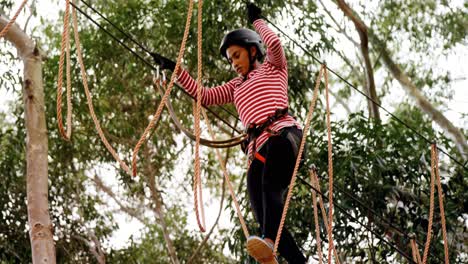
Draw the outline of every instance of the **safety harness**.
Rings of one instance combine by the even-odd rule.
[[[252,162],[255,158],[265,164],[266,158],[256,151],[256,140],[265,130],[272,136],[281,136],[287,139],[291,143],[295,157],[299,151],[298,147],[301,141],[301,138],[294,134],[289,132],[288,130],[282,129],[278,131],[272,131],[269,127],[275,122],[279,120],[290,113],[288,111],[288,107],[283,109],[277,109],[274,114],[269,116],[266,121],[260,124],[249,124],[246,128],[245,132],[248,136],[241,145],[242,150],[247,153],[250,142],[253,142],[253,149],[251,154],[249,158]]]

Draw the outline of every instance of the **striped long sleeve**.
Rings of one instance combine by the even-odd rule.
[[[261,19],[257,19],[253,24],[256,30],[267,47],[267,51],[266,58],[272,65],[278,68],[284,68],[287,66],[287,62],[284,51],[282,47],[281,42],[278,36],[266,25],[265,21]]]
[[[262,123],[270,116],[274,115],[277,109],[283,109],[288,107],[288,77],[286,57],[279,38],[266,24],[263,20],[259,19],[254,22],[254,27],[267,47],[267,51],[265,61],[255,69],[249,72],[245,78],[237,77],[222,85],[211,88],[202,87],[202,103],[206,105],[234,103],[244,127],[248,127],[251,123],[257,125]],[[178,78],[178,82],[191,96],[196,96],[196,91],[197,85],[195,80],[191,77],[187,71],[182,71]],[[268,130],[276,132],[285,127],[295,126],[300,127],[300,124],[292,117],[287,115],[272,124]],[[256,139],[256,146],[253,146],[252,141],[249,147],[249,153],[254,148],[259,149],[266,141],[271,134],[265,131]]]

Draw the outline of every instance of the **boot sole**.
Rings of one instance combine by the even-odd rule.
[[[258,237],[253,236],[248,238],[246,247],[249,254],[251,256],[257,261],[262,264],[278,264],[278,262],[273,254],[273,249],[262,239]]]

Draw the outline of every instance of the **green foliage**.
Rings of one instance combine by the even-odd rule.
[[[394,121],[382,125],[376,124],[360,113],[350,115],[349,120],[332,123],[333,158],[334,170],[334,198],[337,205],[334,210],[334,237],[340,256],[348,262],[372,262],[387,263],[396,258],[398,262],[406,262],[391,247],[377,240],[376,236],[364,230],[362,226],[347,216],[350,214],[411,256],[408,238],[401,235],[389,225],[395,226],[407,233],[414,232],[420,242],[424,242],[427,230],[429,202],[430,145],[424,140],[416,136],[413,131]],[[447,160],[441,155],[441,174],[445,200],[446,217],[449,236],[457,237],[451,245],[463,244],[463,238],[455,236],[464,228],[460,220],[467,205],[459,198],[459,190],[467,187],[467,172]],[[299,245],[303,245],[307,253],[316,259],[316,248],[310,244],[310,236],[314,232],[313,212],[310,206],[312,200],[309,187],[298,181],[292,206],[288,215],[287,225],[293,230]],[[324,114],[314,120],[313,132],[310,133],[307,166],[314,164],[318,170],[323,193],[328,196],[327,155],[326,131],[324,125]],[[395,113],[401,118],[417,127],[420,133],[429,138],[435,137],[430,121],[416,109],[404,106]],[[435,237],[431,251],[436,257],[430,257],[431,263],[441,263],[439,258],[443,258],[443,245],[441,240],[440,216],[436,205],[434,223]],[[466,261],[461,258],[460,251],[451,250],[450,257],[452,261]],[[439,143],[441,147],[451,149],[444,138]],[[325,229],[322,222],[321,231],[323,241],[327,241]],[[308,172],[304,171],[300,177],[309,182]]]
[[[102,165],[117,166],[97,135],[87,107],[76,56],[72,55],[73,95],[73,134],[71,142],[61,140],[57,131],[55,98],[62,25],[46,23],[39,28],[44,35],[40,42],[49,53],[44,65],[44,75],[49,143],[50,211],[54,224],[58,263],[97,263],[82,240],[91,229],[104,245],[108,263],[170,263],[161,227],[152,215],[154,204],[148,190],[153,178],[164,200],[165,219],[180,260],[185,262],[203,239],[199,233],[188,231],[187,199],[191,202],[192,168],[181,170],[181,152],[188,143],[174,127],[165,113],[146,146],[140,150],[138,164],[139,178],[135,179],[116,168],[116,175],[108,175],[96,169]],[[334,150],[335,201],[378,233],[409,253],[408,240],[390,228],[384,219],[404,230],[416,233],[419,241],[424,241],[427,228],[429,157],[429,145],[404,126],[392,120],[378,125],[359,112],[344,120],[332,123]],[[143,132],[160,99],[153,89],[151,69],[79,14],[79,32],[96,114],[112,146],[129,162],[133,147]],[[0,261],[26,263],[30,258],[26,205],[24,131],[20,99],[10,115],[17,121],[8,124],[0,115],[0,169],[3,175],[0,190]],[[146,47],[171,58],[176,58],[185,24],[187,1],[119,0],[115,1],[93,1],[93,6]],[[434,32],[447,37],[442,44],[447,49],[463,40],[463,10],[434,14],[438,5],[392,1],[384,3],[375,21],[376,31],[387,34],[393,25],[421,42],[415,44],[415,51],[423,50]],[[218,47],[224,32],[247,25],[243,1],[205,1],[203,9],[203,75],[206,86],[223,83],[234,76],[226,62],[219,54]],[[328,31],[329,26],[313,1],[257,1],[267,18],[290,32],[318,57],[334,50],[335,39]],[[335,208],[334,236],[341,256],[351,262],[404,262],[388,245],[374,241],[374,237]],[[123,200],[144,211],[148,222],[122,249],[111,248],[105,243],[118,227],[105,195],[91,191],[94,185],[91,179],[95,174],[114,180],[124,196]],[[463,243],[463,224],[457,220],[466,210],[467,173],[441,155],[441,166],[449,236],[453,236],[451,260],[461,262],[459,245]],[[305,117],[318,65],[309,57],[297,52],[298,48],[282,37],[288,59],[291,109],[300,117]],[[208,243],[194,263],[229,263],[250,261],[244,248],[245,240],[231,201],[225,204],[237,228],[230,230],[221,229]],[[316,259],[316,249],[309,240],[313,230],[310,189],[298,182],[287,224],[308,256]],[[308,165],[315,164],[319,170],[323,191],[327,186],[327,146],[324,122],[324,103],[318,102],[312,132],[308,136]],[[400,105],[394,113],[429,139],[438,136],[440,145],[450,153],[455,153],[452,144],[442,135],[435,135],[430,122],[421,112],[407,105]],[[204,159],[204,186],[210,190],[209,195],[220,197],[219,182],[222,176],[211,151]],[[192,127],[192,100],[183,94],[179,88],[174,88],[170,98],[177,113],[187,127]],[[252,233],[256,235],[258,228],[249,209],[244,172],[232,175],[232,180],[240,186],[237,192],[243,212]],[[408,64],[412,76],[421,76],[421,85],[434,86],[449,82],[449,77],[432,76],[432,70],[422,71],[417,64]],[[194,20],[183,65],[192,73],[196,72],[196,24]],[[151,58],[103,20],[97,19],[105,27],[150,62]],[[441,258],[443,248],[440,242],[440,222],[436,213],[436,234],[431,251]],[[231,168],[246,167],[239,151],[232,151]],[[18,84],[22,81],[12,73],[2,76],[1,86]],[[345,194],[343,190],[357,197],[383,218],[373,216],[368,210]],[[354,94],[347,87],[337,94],[344,99],[354,100]],[[435,15],[435,21],[446,23],[431,30],[434,21],[425,22],[424,17]],[[214,106],[216,112],[233,124],[235,119]],[[302,171],[301,177],[308,181],[307,171]],[[323,223],[321,225],[322,239],[326,240]],[[88,12],[92,12],[78,1],[78,5]],[[417,16],[416,9],[424,13],[423,18]],[[72,40],[72,54],[76,54],[76,47]],[[233,105],[226,107],[234,112]]]

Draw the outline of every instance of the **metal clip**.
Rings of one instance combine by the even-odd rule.
[[[160,81],[161,86],[166,86],[167,81],[166,80],[166,76],[165,71],[162,71],[162,79]]]

